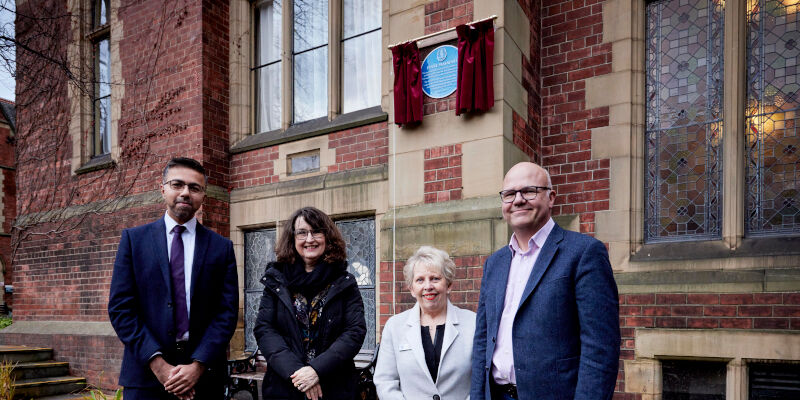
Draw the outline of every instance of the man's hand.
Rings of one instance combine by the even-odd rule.
[[[322,397],[322,392],[321,387],[319,383],[318,383],[307,390],[304,393],[307,398],[311,400],[320,400]]]
[[[293,373],[290,377],[292,380],[292,384],[300,391],[305,393],[310,390],[314,386],[319,384],[319,378],[316,372],[312,367],[308,366],[304,366],[298,370]]]
[[[157,355],[150,361],[149,366],[151,370],[163,386],[168,380],[170,376],[170,372],[174,367],[174,366],[166,362],[161,355]]]
[[[205,370],[205,367],[196,360],[192,363],[187,365],[178,365],[172,368],[169,373],[169,377],[166,383],[164,383],[165,389],[169,392],[179,396],[183,399],[185,394],[193,389],[193,388]]]

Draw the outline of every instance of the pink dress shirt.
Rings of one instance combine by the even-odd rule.
[[[515,233],[511,237],[509,245],[512,255],[502,314],[497,334],[496,344],[492,358],[491,374],[497,384],[517,384],[514,369],[512,334],[514,320],[521,298],[541,249],[556,223],[550,218],[547,223],[535,234],[531,238],[528,243],[528,249],[525,253],[520,250]]]

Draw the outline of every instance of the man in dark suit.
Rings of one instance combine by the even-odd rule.
[[[227,348],[235,328],[238,315],[238,282],[235,258],[231,241],[197,223],[195,216],[205,197],[206,178],[204,168],[195,160],[188,158],[173,158],[164,168],[161,192],[167,207],[165,216],[157,221],[123,231],[114,266],[108,308],[111,323],[125,347],[119,380],[123,387],[125,400],[148,399],[222,399]]]
[[[605,246],[596,239],[560,228],[551,218],[551,210],[556,198],[548,172],[536,164],[525,162],[513,166],[505,176],[501,193],[503,215],[513,232],[509,245],[492,254],[485,263],[480,292],[473,349],[471,400],[498,399],[540,400],[553,399],[574,399],[599,400],[612,398],[617,375],[620,343],[618,294]]]

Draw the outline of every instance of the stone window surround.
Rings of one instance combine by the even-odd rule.
[[[233,0],[230,5],[230,124],[230,135],[231,151],[236,153],[359,126],[387,120],[388,116],[379,105],[341,115],[341,65],[342,51],[341,32],[337,29],[328,29],[328,116],[292,125],[292,89],[293,85],[292,70],[292,1],[284,1],[282,13],[282,29],[284,33],[282,40],[281,75],[281,84],[283,95],[281,99],[281,129],[265,132],[255,132],[256,119],[255,104],[255,88],[253,84],[253,73],[250,69],[251,61],[254,56],[254,12],[257,2],[246,0]],[[329,0],[328,6],[329,26],[336,27],[342,24],[342,14],[343,0]],[[381,51],[383,65],[385,36],[382,36]],[[382,27],[387,25],[385,14],[382,18]],[[386,95],[382,88],[382,96]]]
[[[109,37],[111,68],[111,104],[110,127],[111,152],[97,157],[92,157],[93,124],[93,100],[74,84],[68,85],[68,97],[70,101],[70,112],[69,133],[72,143],[71,169],[73,174],[81,174],[113,166],[119,158],[118,124],[121,113],[120,102],[124,94],[124,87],[121,83],[121,71],[119,45],[123,29],[118,17],[119,0],[110,0],[109,21],[110,30]],[[93,77],[93,43],[91,39],[93,0],[68,0],[68,8],[71,14],[80,17],[72,19],[72,39],[68,45],[67,52],[68,64],[76,77]]]
[[[722,236],[721,240],[644,244],[644,192],[645,74],[645,0],[608,0],[603,7],[604,28],[603,42],[612,44],[612,72],[607,75],[586,79],[586,109],[609,106],[609,126],[592,129],[592,159],[610,159],[610,210],[596,212],[596,238],[608,243],[612,265],[616,272],[657,271],[671,269],[702,270],[715,269],[743,269],[759,267],[764,256],[769,256],[771,266],[784,268],[800,264],[800,237],[745,237],[744,216],[744,136],[741,130],[744,125],[745,81],[739,77],[745,74],[746,20],[746,0],[728,0],[725,5],[724,49],[725,71],[723,82],[725,118],[723,124],[723,168]]]
[[[722,361],[727,362],[726,399],[733,400],[748,400],[748,362],[783,362],[787,361],[800,362],[800,336],[794,333],[721,330],[712,331],[708,330],[647,329],[639,328],[635,332],[636,343],[635,358],[631,360],[624,360],[625,380],[625,392],[630,393],[640,393],[643,400],[660,400],[662,393],[662,381],[661,360],[666,359],[705,360]]]

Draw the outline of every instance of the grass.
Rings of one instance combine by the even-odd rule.
[[[0,364],[0,400],[9,400],[13,399],[14,395],[14,379],[11,373],[14,367],[15,366],[11,363],[3,360]]]

